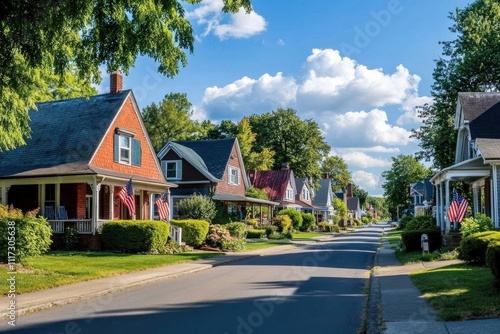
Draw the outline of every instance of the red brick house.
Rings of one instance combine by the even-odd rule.
[[[40,214],[47,217],[52,227],[56,244],[62,239],[61,235],[68,226],[76,227],[86,248],[94,249],[99,248],[99,227],[107,221],[115,219],[150,219],[153,212],[152,195],[162,193],[175,185],[166,181],[147,133],[132,90],[123,90],[121,74],[111,74],[111,93],[89,97],[55,101],[37,104],[37,111],[30,111],[31,138],[26,140],[26,145],[13,150],[0,153],[0,200],[3,205],[12,205],[25,211],[40,208]],[[134,190],[136,217],[130,217],[127,209],[121,202],[118,196],[119,191],[131,178]]]
[[[182,199],[191,197],[195,194],[207,195],[222,203],[224,212],[234,216],[234,220],[242,221],[247,218],[255,216],[255,206],[272,208],[279,203],[246,197],[246,191],[250,184],[246,173],[237,138],[228,138],[226,139],[187,141],[168,142],[158,153],[164,175],[169,182],[175,183],[178,187],[172,190],[170,195],[172,204],[171,217],[178,217],[177,205]]]

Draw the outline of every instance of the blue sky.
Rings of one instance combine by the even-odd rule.
[[[346,161],[355,183],[373,195],[383,195],[381,172],[391,168],[391,157],[401,154],[414,154],[418,149],[418,143],[409,138],[411,129],[418,128],[420,122],[415,113],[415,106],[432,101],[429,96],[435,60],[443,53],[439,42],[455,39],[448,29],[453,24],[447,15],[456,8],[463,8],[472,1],[418,0],[353,0],[349,1],[317,0],[290,0],[286,1],[252,0],[254,13],[230,15],[220,13],[222,0],[204,0],[199,6],[186,6],[187,14],[195,30],[196,38],[194,53],[188,56],[188,64],[175,78],[166,78],[156,72],[157,66],[150,58],[138,58],[136,65],[124,79],[124,87],[133,89],[141,109],[154,102],[159,103],[166,94],[173,92],[186,93],[193,106],[196,119],[217,121],[228,119],[238,122],[242,117],[272,111],[278,108],[293,108],[302,119],[313,119],[319,124],[326,140],[332,148],[331,155],[339,155]],[[109,80],[105,77],[99,90],[106,92]]]

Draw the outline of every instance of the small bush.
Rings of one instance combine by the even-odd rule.
[[[358,227],[362,225],[362,224],[361,220],[360,220],[356,218],[354,218],[353,221],[353,226],[358,226]]]
[[[259,223],[260,222],[256,219],[248,219],[247,222],[247,224],[255,228],[258,227]]]
[[[288,208],[286,209],[280,210],[277,214],[278,216],[287,215],[289,216],[292,221],[293,227],[296,230],[300,230],[301,226],[302,226],[303,220],[301,212],[298,211],[294,209]]]
[[[438,228],[433,217],[431,216],[417,216],[408,221],[405,229],[408,231],[413,230],[411,231],[416,231],[418,230]]]
[[[275,217],[273,220],[273,225],[277,226],[277,231],[283,234],[285,234],[289,232],[291,228],[292,224],[292,222],[291,218],[287,215],[282,215]]]
[[[412,220],[413,217],[409,216],[405,216],[401,218],[398,224],[397,230],[398,229],[402,230],[407,228],[406,227],[406,226],[408,222]]]
[[[266,230],[256,229],[250,229],[252,230],[247,230],[247,233],[246,238],[249,239],[258,239],[263,238],[266,234]]]
[[[148,252],[148,253],[157,252],[161,252],[165,250],[169,233],[169,229],[167,224],[163,222],[150,220],[147,221],[124,220],[120,221],[111,221],[103,225],[102,230],[102,238],[104,250],[119,251],[127,253]]]
[[[490,242],[487,248],[486,255],[486,262],[492,273],[495,277],[496,284],[497,286],[499,281],[500,283],[500,241],[494,241]]]
[[[421,238],[422,234],[427,234],[429,241],[429,251],[432,252],[441,248],[442,244],[442,238],[440,230],[436,229],[425,229],[416,231],[410,230],[406,230],[401,233],[401,237],[404,248],[406,252],[422,251],[421,242]]]
[[[492,219],[484,214],[478,213],[476,216],[476,218],[470,217],[464,219],[461,224],[460,231],[463,237],[466,237],[472,234],[491,230],[493,227]]]
[[[460,243],[460,258],[470,263],[480,265],[486,265],[486,252],[489,244],[493,241],[500,241],[500,232],[494,231],[486,231],[472,234],[462,239]]]
[[[195,195],[189,198],[183,199],[179,201],[177,210],[181,219],[187,219],[204,220],[210,223],[215,216],[217,211],[215,202],[208,196],[195,194]]]
[[[3,262],[8,262],[8,257],[13,253],[15,256],[14,262],[22,262],[26,257],[43,255],[48,250],[52,242],[51,238],[52,232],[51,228],[45,218],[41,217],[34,217],[27,214],[23,217],[22,212],[12,212],[0,218],[0,260]]]
[[[266,237],[269,238],[271,237],[269,236],[276,234],[278,230],[278,226],[268,225],[265,227]]]
[[[65,230],[64,239],[65,245],[65,249],[68,250],[75,250],[78,248],[79,236],[77,229],[73,227],[67,227]]]
[[[246,224],[242,222],[233,222],[235,223],[230,223],[227,225],[227,229],[228,229],[231,236],[234,237],[238,238],[243,239],[245,238],[247,233]]]
[[[198,247],[202,245],[205,240],[208,233],[210,224],[206,221],[202,220],[189,219],[187,220],[171,220],[171,224],[177,227],[182,228],[182,241],[189,245],[194,247]]]
[[[230,234],[228,229],[222,225],[210,225],[208,233],[206,240],[206,244],[212,247],[220,248],[222,250],[227,250],[234,251],[243,250],[245,247],[245,242],[242,240],[237,238],[233,238]]]
[[[371,221],[371,219],[365,216],[363,216],[361,220],[364,225],[369,225]]]
[[[315,225],[316,223],[316,219],[313,214],[309,213],[302,213],[302,222],[301,231],[311,231]]]

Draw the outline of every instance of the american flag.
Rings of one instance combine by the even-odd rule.
[[[131,216],[135,215],[135,198],[132,183],[132,177],[127,183],[125,187],[122,187],[122,188],[119,193],[119,196],[121,200],[126,206],[128,209],[129,213]]]
[[[448,210],[447,215],[448,218],[450,222],[461,222],[463,219],[468,207],[468,201],[461,196],[459,194],[456,189],[454,189],[453,194],[453,199]]]
[[[169,207],[168,198],[168,193],[164,192],[155,202],[158,208],[158,212],[160,220],[165,220],[169,218],[170,211]]]

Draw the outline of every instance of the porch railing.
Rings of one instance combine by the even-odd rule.
[[[49,220],[49,223],[54,234],[61,234],[65,232],[65,226],[71,226],[75,227],[80,234],[88,234],[92,233],[92,224],[91,219],[66,219],[62,220]]]
[[[173,225],[169,223],[169,234],[170,238],[174,240],[177,244],[181,245],[182,243],[182,228],[173,226]]]

